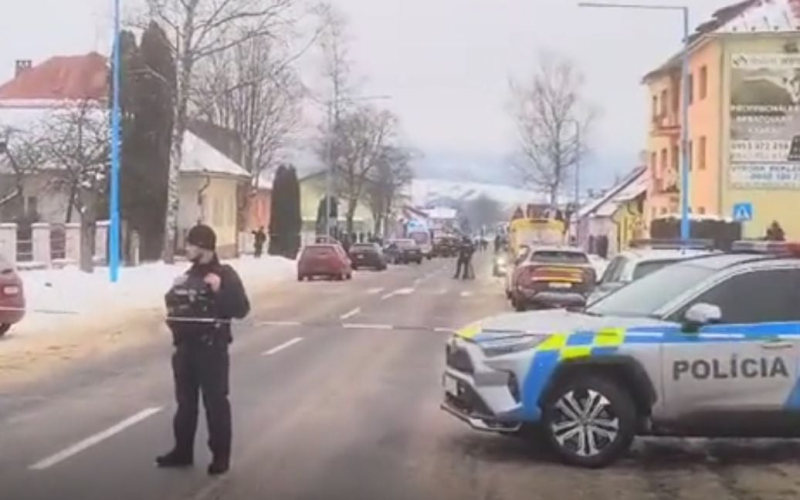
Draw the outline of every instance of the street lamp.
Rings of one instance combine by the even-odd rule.
[[[111,160],[110,203],[109,269],[109,275],[111,283],[116,283],[119,279],[120,255],[120,160],[121,152],[120,115],[120,75],[121,71],[120,64],[120,36],[121,32],[120,19],[120,0],[113,0],[113,71],[111,131]]]
[[[340,103],[354,103],[381,100],[390,100],[392,97],[388,95],[371,95],[352,98],[340,98],[326,102],[328,119],[328,129],[331,134],[334,132],[334,127],[338,125],[338,110],[333,108]],[[333,170],[334,166],[333,147],[332,141],[333,137],[329,137],[327,147],[327,155],[328,164],[326,174],[326,214],[325,218],[326,224],[326,236],[331,237],[331,199],[333,188]]]
[[[689,205],[689,154],[688,150],[689,134],[689,58],[690,39],[689,34],[689,6],[652,4],[641,4],[585,2],[580,2],[577,6],[588,8],[607,8],[668,11],[681,11],[683,16],[683,39],[684,45],[682,57],[682,79],[681,83],[683,95],[682,112],[682,128],[681,147],[682,151],[681,170],[681,218],[680,231],[681,239],[685,241],[690,238]]]

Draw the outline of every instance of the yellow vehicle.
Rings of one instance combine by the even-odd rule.
[[[520,255],[520,251],[525,247],[529,248],[536,245],[551,246],[558,246],[566,244],[565,224],[561,220],[550,218],[519,218],[511,222],[509,226],[509,245],[511,253],[516,260]]]

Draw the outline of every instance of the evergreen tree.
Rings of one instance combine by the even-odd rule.
[[[286,209],[287,205],[286,201],[287,191],[287,169],[282,165],[276,170],[273,181],[273,187],[271,201],[271,207],[269,233],[270,237],[268,251],[269,255],[283,255],[285,252],[285,243],[284,236],[286,232],[286,228],[287,214]]]
[[[295,259],[299,250],[301,245],[302,221],[300,189],[299,182],[295,168],[291,166],[287,170],[286,178],[287,190],[287,202],[286,211],[287,215],[286,230],[286,240],[287,244],[285,249],[284,256],[291,259]]]
[[[140,235],[143,260],[155,260],[160,257],[163,246],[171,133],[173,119],[175,79],[174,61],[170,45],[165,33],[157,23],[152,21],[142,36],[141,45],[137,48],[134,34],[124,31],[121,40],[121,99],[123,135],[121,176],[121,203],[122,217],[130,231],[137,231]]]

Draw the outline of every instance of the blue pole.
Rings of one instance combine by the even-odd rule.
[[[114,6],[113,80],[111,147],[111,175],[110,198],[110,225],[109,248],[109,265],[110,281],[115,284],[119,279],[120,255],[120,188],[119,183],[121,147],[120,122],[120,0],[114,0]]]
[[[689,199],[690,201],[689,190],[690,185],[689,178],[689,164],[690,160],[688,148],[689,142],[689,97],[690,93],[689,70],[690,55],[689,52],[690,45],[689,34],[689,11],[688,7],[683,7],[684,43],[682,70],[683,104],[682,109],[682,131],[681,146],[682,154],[681,177],[681,217],[680,232],[682,241],[690,239]]]

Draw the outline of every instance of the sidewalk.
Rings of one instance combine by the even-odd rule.
[[[175,277],[186,270],[190,264],[183,262],[172,265],[157,263],[122,269],[119,284],[110,284],[106,269],[99,269],[93,274],[83,273],[76,269],[21,271],[27,302],[27,313],[25,319],[0,340],[0,380],[5,381],[33,376],[50,361],[69,361],[87,354],[95,354],[126,346],[139,344],[164,334],[164,295],[173,283]],[[234,267],[241,277],[248,294],[251,298],[273,285],[296,277],[296,262],[276,257],[255,258],[247,256],[226,262]]]

